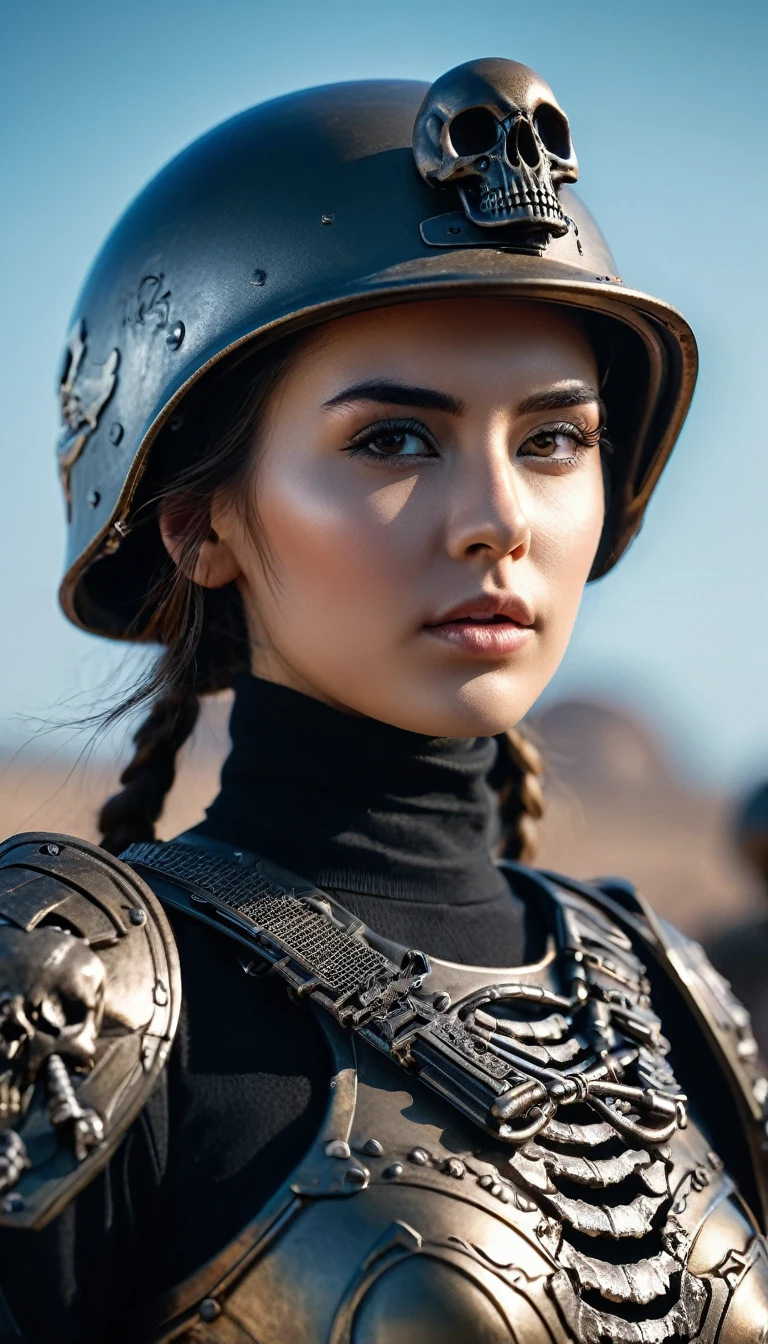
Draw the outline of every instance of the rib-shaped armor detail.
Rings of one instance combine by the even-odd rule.
[[[334,1344],[623,1344],[759,1344],[768,1314],[767,1248],[699,1118],[706,1098],[685,1098],[673,1073],[671,1044],[653,1007],[651,985],[631,929],[582,891],[548,881],[552,934],[542,962],[510,971],[456,966],[402,952],[399,971],[394,950],[357,925],[354,933],[337,905],[315,892],[310,910],[328,909],[353,938],[367,939],[387,962],[378,990],[371,979],[364,995],[344,994],[341,1014],[318,976],[270,931],[283,925],[260,926],[257,936],[295,992],[301,976],[338,1059],[326,1125],[284,1185],[232,1246],[159,1305],[151,1324],[153,1341],[296,1344],[312,1338]],[[195,863],[194,913],[214,922],[205,902],[205,866],[199,855],[185,855],[185,870]],[[146,847],[141,872],[162,872],[162,847]],[[309,925],[292,904],[287,922],[303,931],[305,958]],[[259,917],[273,919],[268,897],[261,888]],[[233,911],[244,905],[227,873]],[[334,952],[333,973],[350,983]],[[368,1010],[380,993],[378,1016]]]

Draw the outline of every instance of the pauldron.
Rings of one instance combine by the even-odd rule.
[[[132,869],[89,843],[53,834],[22,834],[0,845],[0,1224],[40,1229],[66,1205],[108,1161],[123,1134],[147,1100],[166,1059],[177,1024],[180,1002],[180,974],[174,941],[164,912],[150,889]]]

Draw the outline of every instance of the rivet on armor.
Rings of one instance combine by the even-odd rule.
[[[218,1302],[212,1298],[206,1298],[200,1303],[199,1312],[201,1319],[205,1322],[213,1322],[221,1313],[221,1308]]]
[[[365,1167],[351,1167],[345,1173],[345,1180],[347,1184],[363,1187],[367,1184],[370,1176],[369,1170]]]
[[[123,426],[120,422],[114,421],[110,427],[109,434],[109,438],[111,443],[116,446],[122,441],[124,434],[124,430]]]
[[[251,273],[250,283],[255,286],[260,287],[266,283],[267,278],[267,274],[263,269],[257,268]]]
[[[51,843],[41,846],[40,852],[43,854],[47,854],[53,856],[59,855],[61,851],[61,846]]]
[[[485,1174],[479,1178],[479,1184],[482,1189],[491,1189],[494,1184],[494,1178],[489,1174]]]
[[[331,1141],[326,1145],[325,1152],[328,1157],[338,1159],[349,1159],[351,1152],[349,1144],[345,1141],[336,1139]]]
[[[7,1214],[12,1213],[22,1212],[26,1206],[23,1197],[18,1194],[11,1194],[4,1199],[2,1203],[2,1211]]]
[[[101,499],[101,495],[99,491],[94,489],[87,495],[87,503],[92,508],[96,508],[99,504]]]
[[[444,1172],[453,1177],[459,1179],[464,1177],[466,1170],[463,1162],[457,1158],[453,1157],[446,1160],[443,1167]]]
[[[408,1154],[409,1161],[416,1165],[423,1166],[428,1165],[430,1160],[428,1152],[422,1148],[416,1147]]]
[[[144,924],[146,920],[146,912],[139,907],[135,906],[130,909],[129,914],[129,918],[131,923],[136,926],[140,926]]]
[[[371,1138],[364,1143],[362,1151],[368,1156],[377,1157],[381,1157],[384,1151],[383,1146],[378,1140]]]
[[[710,1176],[708,1170],[703,1166],[699,1166],[693,1172],[691,1178],[691,1185],[696,1190],[701,1190],[710,1184]]]
[[[166,340],[166,344],[169,349],[174,350],[178,349],[183,342],[185,335],[185,326],[183,322],[179,321],[174,324],[167,333]]]
[[[445,991],[436,993],[433,999],[433,1007],[438,1011],[444,1012],[451,1006],[451,996]]]
[[[321,215],[321,223],[324,225],[329,225],[334,222],[335,216],[333,212],[327,212]]]
[[[392,1164],[384,1170],[382,1174],[385,1179],[393,1179],[399,1177],[403,1172],[403,1165],[397,1162]]]

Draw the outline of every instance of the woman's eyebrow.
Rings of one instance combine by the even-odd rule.
[[[440,390],[407,385],[392,381],[381,379],[356,384],[342,391],[324,403],[325,408],[351,404],[362,401],[370,401],[407,407],[415,407],[446,412],[453,415],[461,415],[465,408],[461,399]]]
[[[523,399],[516,410],[519,416],[539,411],[565,409],[583,404],[596,403],[602,412],[603,404],[598,392],[595,388],[586,383],[574,381],[562,386],[537,392]]]

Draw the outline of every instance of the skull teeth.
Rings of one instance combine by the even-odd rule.
[[[557,197],[547,192],[537,192],[533,197],[526,193],[504,192],[497,188],[481,191],[480,200],[480,209],[488,214],[508,210],[522,210],[535,216],[542,216],[554,214],[557,218],[563,218],[563,213]]]

